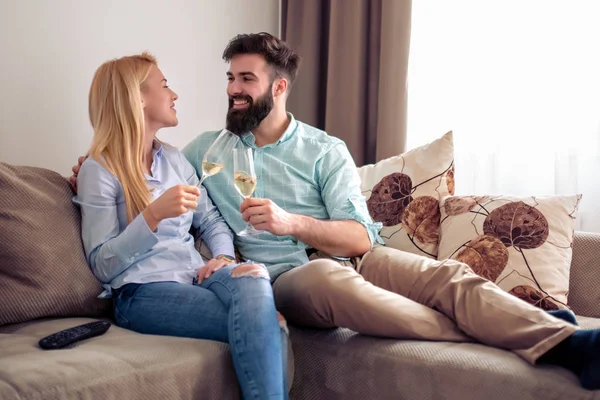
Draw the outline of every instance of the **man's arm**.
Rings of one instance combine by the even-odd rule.
[[[325,221],[306,216],[297,215],[298,221],[296,225],[296,232],[292,236],[304,243],[314,248],[334,256],[347,257],[361,256],[371,249],[371,243],[367,231],[364,226],[358,222],[353,220],[335,221]]]
[[[270,200],[253,198],[245,200],[241,206],[244,220],[248,221],[257,229],[265,230],[279,236],[290,235],[310,246],[334,256],[348,257],[361,255],[368,251],[375,242],[382,242],[377,233],[382,225],[373,223],[367,209],[366,202],[360,191],[360,180],[354,163],[346,147],[341,143],[332,148],[317,164],[316,169],[322,199],[331,220],[320,220],[307,216],[288,213]]]
[[[309,216],[288,213],[269,199],[250,198],[245,200],[241,206],[244,220],[250,222],[256,229],[265,230],[279,236],[291,236],[308,245],[329,254],[342,257],[349,257],[360,256],[370,250],[371,244],[368,233],[364,226],[354,220],[319,220]]]

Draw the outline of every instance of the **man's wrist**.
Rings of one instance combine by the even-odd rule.
[[[290,233],[289,235],[293,237],[298,239],[304,236],[304,232],[306,232],[310,223],[311,218],[303,215],[297,214],[291,214],[292,220],[290,226]]]

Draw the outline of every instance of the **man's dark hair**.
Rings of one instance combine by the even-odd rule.
[[[257,54],[264,57],[268,65],[272,67],[276,77],[285,77],[289,80],[288,89],[292,86],[297,76],[301,59],[295,51],[285,42],[266,32],[246,34],[239,34],[230,41],[223,53],[223,59],[229,63],[234,56],[244,54]]]

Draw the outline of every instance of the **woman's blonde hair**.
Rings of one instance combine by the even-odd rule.
[[[150,194],[143,168],[144,132],[144,114],[142,104],[141,89],[153,66],[157,65],[156,58],[145,52],[139,55],[128,56],[106,62],[97,69],[92,82],[89,94],[89,114],[94,133],[89,155],[108,169],[121,183],[124,192],[128,221],[132,220],[149,204]]]

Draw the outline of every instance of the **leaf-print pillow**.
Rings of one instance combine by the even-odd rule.
[[[439,200],[443,197],[454,193],[454,152],[452,132],[448,132],[440,138],[430,143],[394,157],[383,160],[373,165],[367,165],[357,169],[361,178],[361,189],[366,198],[369,211],[374,220],[383,224],[380,234],[387,246],[436,259],[439,236],[439,225],[440,221]]]
[[[535,197],[491,196],[447,196],[440,201],[441,219],[441,228],[438,259],[457,259],[467,264],[478,274],[495,283],[502,289],[530,303],[547,310],[568,308],[567,303],[575,215],[582,195],[567,196]]]

